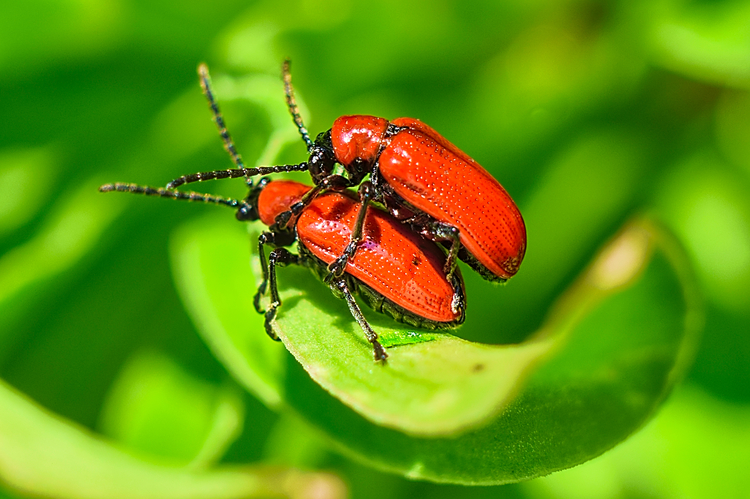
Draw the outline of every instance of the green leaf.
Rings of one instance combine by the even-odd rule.
[[[96,247],[105,231],[125,207],[124,201],[109,203],[101,196],[96,196],[97,182],[90,178],[77,189],[68,193],[56,201],[32,238],[0,255],[0,360],[9,353],[5,343],[13,340],[14,329],[6,324],[31,307],[37,306],[49,299],[46,295],[48,291],[45,287],[52,279],[71,268]],[[15,186],[17,194],[25,198],[29,195],[20,186]],[[12,210],[15,203],[11,202],[6,206]]]
[[[554,344],[549,341],[535,341],[498,348],[465,341],[445,333],[429,333],[409,329],[384,317],[373,316],[370,321],[381,333],[383,344],[393,352],[386,366],[372,362],[371,348],[343,303],[332,295],[325,285],[312,279],[305,269],[284,269],[279,278],[295,285],[286,285],[284,303],[279,315],[279,334],[289,349],[321,385],[374,422],[414,434],[428,435],[452,433],[459,429],[479,424],[490,414],[497,412],[514,394],[525,373]],[[191,313],[203,317],[211,312],[207,304],[230,309],[230,314],[220,314],[228,324],[230,317],[248,321],[243,325],[221,327],[218,320],[203,319],[199,324],[211,324],[211,331],[199,326],[221,359],[231,358],[229,366],[251,390],[267,400],[266,388],[259,385],[257,378],[279,372],[277,365],[270,372],[265,364],[271,359],[279,357],[281,349],[269,342],[262,328],[262,321],[250,305],[256,282],[244,258],[235,260],[231,277],[225,273],[230,250],[245,247],[235,241],[237,230],[229,232],[223,238],[214,222],[206,232],[201,226],[179,231],[175,238],[175,275],[179,277],[182,296],[195,297],[206,292],[205,298],[190,298]],[[238,289],[247,289],[243,307],[231,295]],[[248,336],[249,324],[254,324],[255,334]],[[186,283],[188,276],[204,281]],[[228,344],[234,345],[235,350],[221,349]],[[222,275],[228,280],[210,282]],[[256,355],[261,349],[267,351],[263,356]]]
[[[225,77],[216,80],[216,93],[221,96],[223,102],[243,100],[256,105],[265,110],[268,114],[272,132],[266,144],[257,161],[256,166],[274,164],[281,150],[289,144],[298,144],[300,140],[297,130],[289,125],[289,112],[284,100],[279,98],[283,93],[283,85],[279,77],[260,74],[256,74],[241,78],[233,78]],[[297,102],[304,114],[309,119],[310,114],[300,96],[295,95]]]
[[[750,408],[745,404],[731,404],[714,397],[697,386],[686,383],[678,388],[660,412],[646,427],[620,446],[600,458],[575,468],[523,484],[528,497],[542,499],[571,499],[613,497],[709,498],[718,497],[742,497],[750,487],[750,475],[746,474],[747,463],[750,459],[750,434],[748,427]]]
[[[171,459],[175,463],[203,466],[219,459],[227,448],[241,432],[244,418],[244,408],[236,389],[228,386],[220,387],[197,378],[167,357],[152,351],[146,351],[135,355],[126,363],[110,390],[102,408],[101,427],[104,434],[113,438],[132,449]]]
[[[283,378],[283,349],[268,339],[263,329],[263,321],[253,308],[252,299],[257,287],[255,278],[249,265],[250,241],[257,240],[257,235],[248,237],[241,226],[224,212],[195,223],[183,226],[174,232],[171,242],[172,268],[178,291],[194,323],[213,352],[245,387],[262,401],[273,407],[280,403],[281,382]]]
[[[0,256],[0,303],[4,302],[23,289],[51,277],[73,265],[97,244],[102,233],[116,217],[124,207],[124,203],[107,203],[102,196],[91,195],[96,192],[98,183],[89,180],[78,189],[58,201],[37,234],[29,241]]]
[[[329,448],[323,436],[305,420],[288,410],[280,416],[275,423],[264,444],[264,462],[289,466],[304,469],[316,469],[327,461]]]
[[[345,307],[303,269],[284,269],[279,272],[283,302],[277,322],[277,332],[308,374],[286,356],[284,371],[277,371],[280,397],[290,406],[328,434],[343,450],[378,466],[416,478],[471,484],[505,483],[533,477],[578,464],[607,450],[635,430],[651,415],[680,374],[694,345],[696,303],[681,252],[667,235],[652,223],[641,219],[626,227],[553,307],[540,332],[519,345],[486,345],[471,343],[445,333],[415,331],[373,313],[366,314],[391,350],[387,365],[373,363],[371,350]],[[233,283],[254,283],[244,258],[229,262],[227,247],[237,236],[222,236],[216,225],[194,224],[179,231],[182,246],[203,248],[201,260],[191,261],[176,251],[176,274],[184,272],[201,279],[190,281],[191,289],[202,289],[212,299],[200,303],[201,309],[238,300]],[[240,349],[235,358],[251,358],[256,339],[263,336],[261,321],[248,318],[242,333],[235,333]],[[255,371],[257,364],[233,365],[227,366],[240,380],[247,371]],[[210,344],[227,346],[226,342],[216,341],[211,331],[202,330]],[[249,307],[235,307],[228,314],[246,314]],[[209,283],[224,283],[207,289]]]
[[[347,312],[326,296],[323,302],[329,302],[321,315],[318,308],[320,291],[299,286],[300,299],[287,299],[295,304],[278,319],[278,333],[289,350],[319,384],[333,395],[374,423],[415,435],[450,435],[482,423],[514,397],[529,371],[543,355],[549,352],[555,343],[548,340],[526,342],[519,345],[493,346],[469,342],[446,333],[433,333],[407,329],[384,318],[373,318],[372,322],[390,353],[387,364],[373,364],[371,348],[358,326]]]
[[[750,88],[750,3],[739,1],[713,2],[693,2],[664,0],[650,4],[648,18],[651,25],[646,37],[652,60],[657,65],[695,79],[732,87]]]
[[[327,493],[332,497],[344,496],[342,485],[337,478],[326,474],[304,473],[278,468],[244,466],[240,467],[225,467],[209,471],[186,467],[169,466],[150,458],[134,455],[123,451],[70,422],[53,415],[18,393],[0,379],[0,481],[12,488],[33,496],[78,499],[122,499],[152,498],[157,499],[242,498],[278,496],[309,497],[313,491]]]
[[[40,177],[51,178],[54,172],[53,166],[58,160],[50,149],[40,147],[33,149],[17,149],[0,151],[0,236],[3,236],[32,219],[38,209],[44,207],[38,200],[47,198],[51,183],[41,183],[35,180]]]

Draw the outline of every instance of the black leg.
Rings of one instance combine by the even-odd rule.
[[[460,248],[459,231],[456,227],[442,222],[432,222],[424,230],[426,236],[435,241],[450,241],[450,246],[444,266],[444,272],[448,280],[451,281],[457,265],[457,260],[458,252]]]
[[[368,205],[373,195],[373,190],[370,182],[362,182],[359,187],[358,192],[360,200],[360,205],[355,224],[352,230],[350,241],[344,251],[344,253],[331,263],[328,267],[330,273],[326,280],[328,282],[341,277],[344,273],[349,259],[353,257],[356,252],[357,248],[364,236],[363,228]]]
[[[253,301],[254,307],[259,314],[264,314],[265,310],[261,308],[260,303],[261,298],[265,295],[267,288],[269,277],[267,258],[265,252],[265,246],[269,245],[275,249],[275,234],[271,232],[265,232],[260,234],[258,241],[258,253],[260,261],[260,264],[263,275],[263,279],[255,295]]]
[[[344,278],[333,279],[330,286],[335,296],[343,297],[346,301],[352,315],[363,331],[367,340],[371,343],[375,360],[385,362],[388,356],[384,348],[378,340],[378,336],[366,320],[355,300]]]
[[[284,248],[276,248],[269,254],[268,265],[268,281],[270,288],[271,302],[265,312],[265,321],[264,325],[267,333],[273,340],[280,340],[273,330],[272,325],[277,313],[277,309],[281,306],[281,301],[278,292],[276,274],[276,269],[277,265],[282,267],[291,264],[300,264],[298,255],[293,254]]]
[[[263,232],[258,239],[258,253],[263,274],[263,279],[254,297],[253,301],[254,307],[258,313],[265,315],[265,328],[268,335],[273,339],[277,341],[279,340],[278,336],[274,333],[271,326],[272,322],[276,315],[276,311],[281,304],[277,288],[276,273],[276,265],[284,266],[290,264],[300,264],[299,257],[291,253],[287,249],[277,247],[277,234],[272,232]],[[271,302],[265,310],[261,307],[260,300],[265,294],[270,284]],[[268,258],[266,258],[265,248],[267,245],[274,248],[271,252]]]
[[[465,291],[463,286],[463,282],[457,273],[455,272],[446,277],[453,289],[453,296],[451,302],[451,311],[459,317],[458,323],[463,323],[465,312],[466,303],[465,298]]]

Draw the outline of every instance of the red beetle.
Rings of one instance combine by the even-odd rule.
[[[372,345],[376,360],[385,360],[387,355],[375,332],[364,317],[352,294],[357,293],[375,310],[389,314],[396,320],[422,329],[439,329],[455,327],[465,320],[465,298],[463,282],[458,271],[449,277],[443,272],[446,256],[436,245],[418,236],[387,213],[374,207],[367,208],[362,229],[362,243],[357,253],[348,260],[345,271],[341,276],[331,276],[327,268],[349,244],[360,206],[348,193],[328,192],[316,197],[301,213],[292,228],[280,227],[275,223],[276,217],[302,198],[312,188],[293,181],[270,181],[265,177],[257,186],[252,187],[247,198],[241,201],[204,194],[183,192],[129,184],[108,184],[100,187],[100,191],[122,191],[164,197],[221,204],[238,209],[236,218],[249,221],[260,220],[271,229],[259,236],[259,250],[263,271],[263,280],[253,302],[258,313],[265,313],[265,331],[274,339],[278,339],[272,329],[272,323],[281,304],[277,288],[276,267],[294,264],[308,266],[318,277],[326,279],[334,295],[345,299],[353,316]],[[270,306],[263,311],[259,302],[270,283]],[[297,241],[298,253],[294,254],[282,247]],[[274,247],[266,259],[265,245]]]
[[[288,224],[319,194],[327,190],[341,190],[358,185],[361,205],[350,243],[329,268],[333,276],[342,276],[347,262],[358,250],[362,235],[361,227],[366,207],[371,200],[381,203],[399,220],[429,239],[450,245],[445,271],[449,276],[454,272],[456,257],[466,262],[488,280],[504,282],[516,273],[525,255],[526,245],[525,225],[519,210],[506,190],[484,168],[426,124],[411,118],[399,118],[392,121],[372,116],[344,116],[337,119],[330,130],[320,134],[312,143],[295,104],[288,59],[283,70],[288,107],[310,154],[308,161],[300,164],[253,168],[246,168],[232,145],[210,88],[208,70],[204,64],[199,68],[201,82],[226,145],[237,168],[185,175],[167,184],[168,190],[186,183],[218,178],[246,177],[284,171],[309,171],[316,186],[286,212],[280,214],[277,223],[281,226]],[[348,176],[334,174],[335,164],[342,165]],[[369,173],[371,180],[362,182]]]

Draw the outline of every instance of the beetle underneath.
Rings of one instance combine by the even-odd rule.
[[[292,228],[278,227],[276,217],[310,190],[308,186],[290,181],[270,181],[266,177],[256,186],[251,186],[248,196],[241,201],[205,194],[183,192],[130,184],[109,184],[99,187],[102,192],[117,191],[184,200],[218,204],[237,209],[237,219],[243,221],[260,220],[270,228],[259,236],[258,247],[263,273],[263,279],[254,298],[254,307],[265,316],[265,330],[271,338],[278,340],[273,324],[281,304],[277,284],[277,268],[293,264],[307,266],[317,276],[326,281],[334,295],[345,300],[351,313],[372,346],[375,360],[385,361],[387,354],[359,307],[354,296],[359,295],[375,310],[392,316],[395,320],[424,329],[442,329],[456,327],[464,321],[466,304],[463,282],[459,272],[447,277],[443,272],[445,255],[437,246],[413,233],[387,213],[372,207],[367,209],[363,230],[365,245],[347,264],[346,272],[340,276],[329,276],[328,267],[351,237],[351,223],[360,211],[358,202],[345,193],[331,192],[319,196],[305,208]],[[267,308],[261,307],[261,299],[269,292],[271,301]],[[298,250],[296,254],[284,248],[296,242]],[[266,258],[265,246],[273,249]]]

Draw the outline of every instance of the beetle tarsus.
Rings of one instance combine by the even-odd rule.
[[[372,342],[374,354],[374,359],[376,362],[380,361],[385,364],[388,356],[383,346],[376,340]]]
[[[378,335],[369,324],[362,313],[347,284],[344,278],[340,278],[331,283],[331,287],[335,295],[343,296],[349,308],[352,315],[363,331],[367,340],[371,343],[375,360],[385,362],[388,356],[384,348],[378,340]]]
[[[464,322],[466,307],[466,301],[465,292],[462,281],[459,274],[453,273],[446,276],[454,291],[451,303],[451,311],[458,317],[457,321],[459,324]]]
[[[345,269],[348,262],[348,255],[344,254],[335,260],[327,267],[329,274],[325,277],[324,282],[329,283],[336,279],[340,278],[343,274]]]
[[[266,312],[260,305],[260,299],[264,296],[266,291],[267,281],[264,280],[259,287],[253,299],[253,304],[255,309],[257,313],[262,314]]]
[[[276,310],[281,303],[275,303],[270,305],[268,310],[265,313],[265,319],[264,324],[265,330],[268,336],[275,341],[280,341],[280,339],[273,329],[273,322],[276,316]]]
[[[340,278],[345,272],[349,260],[355,252],[360,241],[350,241],[350,242],[345,249],[342,255],[332,262],[328,267],[329,275],[325,278],[325,282],[329,283],[336,279]]]

